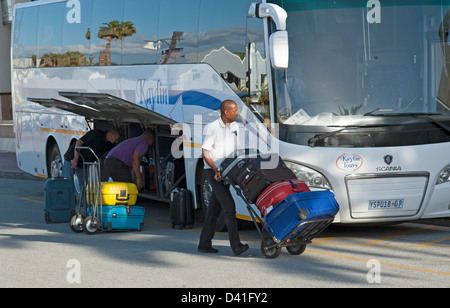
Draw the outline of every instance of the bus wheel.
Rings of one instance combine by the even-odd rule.
[[[205,217],[206,217],[207,211],[211,201],[212,196],[213,198],[213,193],[212,188],[203,173],[202,177],[201,186],[201,206]],[[216,231],[221,232],[226,231],[226,226],[224,218],[222,211],[217,220],[216,229]]]
[[[49,155],[47,156],[48,162],[47,161],[48,171],[48,176],[52,178],[59,177],[61,176],[62,172],[63,162],[61,156],[60,151],[57,145],[58,144],[53,144],[49,151]]]

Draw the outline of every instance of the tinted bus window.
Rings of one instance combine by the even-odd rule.
[[[36,36],[38,12],[39,8],[37,7],[31,7],[33,8],[21,9],[16,11],[14,31],[13,64],[15,68],[27,68],[36,66]]]
[[[63,14],[65,3],[57,3],[53,4],[40,6],[37,31],[37,67],[51,67],[62,66],[57,64],[62,58],[61,50],[63,22]]]
[[[160,46],[160,64],[187,63],[197,62],[197,39],[199,15],[199,10],[200,0],[193,0],[189,1],[183,0],[174,0],[170,1],[161,1],[160,6],[160,12],[158,32],[158,39]]]
[[[94,34],[91,28],[92,8],[92,0],[85,0],[81,2],[75,1],[68,1],[65,9],[64,18],[62,48],[63,61],[62,61],[60,66],[79,66],[94,65],[94,59],[90,54],[90,42],[91,38]]]
[[[133,32],[133,27],[130,23],[125,25],[122,21],[124,4],[124,0],[95,0],[93,4],[92,19],[90,46],[90,52],[94,58],[94,65],[107,66],[121,64],[121,49],[122,41],[125,36],[131,36]]]
[[[222,2],[210,1],[202,1],[200,12],[199,37],[199,61],[210,64],[230,85],[234,90],[244,92],[247,77],[246,74],[248,66],[246,60],[246,44],[245,42],[247,13],[249,6],[248,1],[238,0],[233,1]]]
[[[158,50],[159,43],[157,37],[157,32],[159,9],[159,0],[125,0],[123,21],[132,23],[136,33],[127,36],[123,38],[122,49],[122,64],[126,65],[133,64],[156,64],[159,59],[160,50]],[[132,34],[132,29],[130,29],[128,33]]]

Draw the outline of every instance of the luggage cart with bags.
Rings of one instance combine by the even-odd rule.
[[[261,245],[262,254],[267,258],[277,258],[281,252],[281,248],[285,247],[291,255],[301,255],[305,250],[307,245],[333,222],[335,216],[339,210],[339,206],[334,197],[333,193],[329,191],[310,191],[302,185],[299,188],[299,182],[293,174],[285,173],[284,168],[286,167],[277,154],[270,154],[269,159],[261,157],[259,153],[250,154],[248,150],[244,152],[234,152],[234,158],[227,158],[219,167],[222,172],[222,180],[231,185],[245,202],[248,211],[262,240]],[[293,186],[292,193],[287,195],[284,199],[270,198],[279,202],[266,214],[267,204],[260,208],[264,218],[257,213],[248,197],[249,194],[245,194],[246,184],[255,180],[266,183],[257,186],[264,186],[263,191],[258,195],[267,199],[267,195],[273,193],[275,184],[286,182]],[[260,179],[261,171],[257,170],[265,165],[261,163],[269,160],[278,164],[273,170],[265,173],[278,175],[270,179]],[[255,196],[251,195],[253,200]],[[280,176],[280,168],[282,171]]]
[[[72,218],[70,225],[71,229],[75,232],[84,232],[90,235],[106,231],[128,231],[133,230],[142,231],[144,223],[145,208],[139,206],[135,206],[138,192],[136,185],[132,183],[106,182],[101,182],[101,171],[100,160],[92,150],[88,147],[77,147],[76,149],[91,151],[97,161],[93,162],[87,162],[80,152],[83,162],[84,184],[81,188],[77,189],[80,195],[77,208],[77,213]],[[83,198],[85,201],[85,206],[83,206]]]

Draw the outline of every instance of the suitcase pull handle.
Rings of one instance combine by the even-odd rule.
[[[300,192],[301,190],[293,181],[289,180],[288,181],[292,186],[294,190],[295,191]]]

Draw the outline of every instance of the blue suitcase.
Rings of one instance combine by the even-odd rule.
[[[265,218],[264,224],[267,231],[273,235],[276,240],[280,242],[290,238],[298,237],[311,239],[320,232],[333,221],[335,216],[339,210],[339,206],[335,199],[334,194],[329,191],[311,191],[292,194],[275,206],[273,210],[269,212]]]
[[[102,206],[102,216],[103,228],[109,231],[116,230],[135,230],[142,231],[143,226],[144,224],[145,208],[140,206]]]
[[[75,204],[74,187],[73,183],[65,178],[59,177],[49,179],[45,182],[44,193],[44,207],[45,219],[46,223],[56,223],[69,222],[74,214],[75,212]]]

